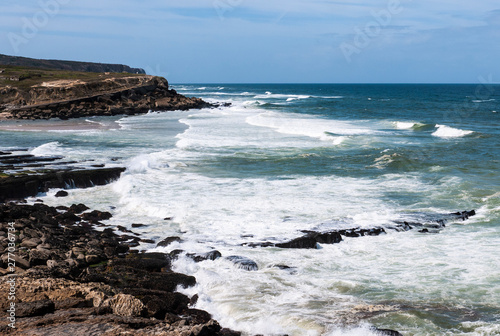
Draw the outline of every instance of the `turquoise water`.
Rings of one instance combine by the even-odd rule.
[[[253,334],[328,335],[371,335],[369,325],[399,330],[405,335],[500,335],[500,177],[500,86],[465,85],[314,85],[173,85],[179,93],[215,101],[232,101],[232,107],[199,111],[156,113],[138,116],[69,121],[64,133],[46,129],[53,121],[8,122],[16,131],[0,131],[0,148],[24,147],[39,155],[59,155],[86,162],[128,166],[128,171],[115,183],[103,187],[71,191],[69,198],[56,199],[52,190],[43,199],[50,204],[81,202],[93,207],[114,212],[109,225],[147,224],[140,234],[158,240],[171,235],[180,235],[184,241],[159,250],[146,244],[140,248],[167,251],[180,248],[190,252],[206,252],[215,247],[225,256],[240,255],[256,261],[260,270],[253,272],[243,271],[224,259],[196,264],[183,257],[175,264],[176,270],[196,276],[199,285],[183,292],[200,295],[198,307],[209,311],[224,325]],[[240,244],[263,241],[279,242],[299,236],[301,230],[330,230],[342,227],[392,226],[394,220],[409,220],[476,208],[477,215],[466,221],[451,222],[438,234],[388,231],[388,235],[346,239],[340,244],[320,246],[319,250],[283,250],[272,248],[249,248]],[[82,130],[80,126],[98,123],[102,129]],[[293,267],[292,271],[275,268],[276,263]],[[21,131],[29,126],[33,131]]]

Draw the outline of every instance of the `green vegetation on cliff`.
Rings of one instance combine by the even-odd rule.
[[[60,80],[79,80],[87,82],[97,82],[109,78],[118,78],[136,76],[144,76],[139,74],[123,73],[103,73],[78,71],[58,70],[51,70],[22,66],[0,65],[0,87],[8,86],[24,90],[28,89],[33,86],[40,85],[45,82]]]

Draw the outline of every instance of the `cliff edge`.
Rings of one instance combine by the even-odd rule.
[[[169,83],[165,78],[154,76],[124,72],[96,72],[59,70],[29,67],[16,65],[2,65],[0,56],[0,119],[42,119],[59,118],[63,119],[94,116],[109,116],[121,114],[131,115],[156,111],[185,110],[215,106],[197,98],[186,97],[169,88]]]

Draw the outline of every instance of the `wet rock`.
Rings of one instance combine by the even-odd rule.
[[[418,231],[420,233],[425,233],[436,234],[440,233],[440,230],[436,230],[425,228]]]
[[[189,299],[184,295],[180,293],[157,292],[147,291],[143,290],[134,290],[130,291],[134,295],[140,297],[146,308],[149,317],[154,317],[158,319],[165,319],[168,313],[184,314],[189,303]]]
[[[283,248],[288,248],[307,249],[316,249],[317,247],[317,242],[316,238],[310,235],[307,235],[302,237],[296,238],[288,242],[275,244],[276,247]]]
[[[16,176],[12,176],[0,179],[0,203],[4,202],[8,199],[20,199],[31,196],[35,196],[39,193],[48,191],[49,188],[63,188],[67,185],[80,188],[85,188],[92,187],[96,185],[103,185],[107,184],[111,181],[118,179],[125,168],[105,168],[103,169],[60,171],[50,172],[38,175]]]
[[[58,191],[55,195],[55,197],[59,197],[58,198],[62,197],[66,197],[70,194],[68,192],[64,190],[62,190]]]
[[[371,329],[374,333],[378,335],[393,336],[403,336],[402,334],[397,331],[392,330],[388,329],[381,329],[374,327],[371,328]]]
[[[156,245],[158,246],[156,247],[165,247],[175,242],[182,242],[182,240],[181,238],[176,236],[171,236],[173,237],[168,237],[164,239]]]
[[[131,255],[126,258],[122,259],[117,259],[113,260],[110,264],[111,267],[117,266],[126,267],[142,270],[150,272],[161,272],[163,268],[170,267],[170,258],[167,254],[159,253],[145,253],[143,254]]]
[[[202,254],[186,254],[186,256],[192,259],[196,262],[199,262],[207,260],[215,260],[221,257],[222,257],[222,255],[219,251],[215,250]]]
[[[317,240],[315,241],[321,244],[332,244],[339,243],[343,240],[340,233],[336,231],[331,231],[333,232],[320,233],[316,233],[311,235]]]
[[[79,203],[81,204],[73,204],[69,207],[68,212],[75,214],[79,214],[89,209],[85,204]]]
[[[85,220],[89,221],[92,223],[97,223],[103,220],[107,220],[111,218],[112,217],[111,213],[107,212],[103,212],[96,210],[91,211],[93,212],[84,213],[80,216]]]
[[[232,261],[238,268],[249,271],[256,271],[258,270],[258,266],[256,262],[248,258],[240,256],[229,256],[225,259]]]
[[[452,213],[452,215],[456,216],[462,219],[463,220],[470,219],[468,218],[476,215],[475,209],[470,211],[464,211],[460,212]]]
[[[19,256],[25,259],[26,272],[16,268],[16,298],[24,311],[18,335],[31,334],[33,329],[48,335],[70,333],[74,335],[105,334],[110,330],[117,333],[141,335],[160,334],[166,330],[175,335],[224,335],[217,323],[212,323],[207,312],[190,308],[190,298],[174,291],[180,286],[187,287],[197,284],[195,277],[173,272],[170,268],[172,255],[161,253],[140,253],[123,255],[128,249],[110,227],[101,232],[95,231],[90,223],[68,211],[56,209],[42,204],[28,205],[0,204],[0,229],[6,228],[7,223],[14,222],[19,233],[18,242],[33,246],[28,241],[40,243],[36,248],[29,249],[22,247],[18,250]],[[220,257],[220,252],[212,251],[197,257],[210,259]],[[8,284],[0,281],[0,292],[7,292]],[[5,310],[6,300],[0,302],[0,316]],[[99,212],[88,217],[89,221],[100,216]],[[6,237],[0,237],[0,246]]]

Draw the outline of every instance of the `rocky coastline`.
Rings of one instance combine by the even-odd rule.
[[[0,293],[8,294],[8,300],[2,300],[0,315],[7,323],[0,325],[0,333],[11,335],[46,335],[71,334],[76,336],[94,334],[118,335],[211,336],[236,336],[242,333],[221,327],[208,312],[194,308],[198,296],[189,297],[176,291],[178,286],[187,287],[197,284],[194,277],[174,272],[170,264],[182,253],[197,262],[222,258],[232,261],[236,267],[249,271],[259,270],[257,263],[243,256],[224,256],[216,250],[201,255],[175,249],[169,253],[148,253],[134,249],[141,243],[155,243],[124,227],[111,227],[101,223],[112,217],[112,213],[89,209],[85,204],[53,207],[45,205],[41,199],[29,205],[23,200],[14,202],[0,203]],[[319,244],[335,244],[347,239],[385,234],[387,230],[406,231],[417,228],[422,233],[436,233],[445,228],[448,220],[466,219],[476,214],[474,210],[433,216],[427,221],[395,222],[393,227],[365,229],[357,228],[329,231],[303,231],[303,235],[290,241],[279,243],[263,242],[247,244],[250,248],[317,248]],[[380,335],[402,335],[397,331],[372,327],[373,333]],[[167,237],[156,244],[165,247],[182,240],[181,237]],[[38,177],[29,175],[24,178],[40,181]],[[57,195],[64,198],[67,194],[63,189]],[[287,265],[275,265],[283,269],[289,269]],[[89,170],[88,180],[92,180],[92,170]],[[135,223],[132,228],[142,226]]]
[[[109,226],[98,232],[95,227],[106,227],[100,222],[111,217],[110,213],[90,210],[84,204],[75,204],[70,207],[51,207],[41,203],[30,205],[15,203],[0,204],[0,247],[1,251],[0,268],[0,291],[3,296],[8,294],[10,299],[1,301],[0,317],[6,322],[0,325],[1,334],[12,335],[102,335],[191,335],[195,336],[222,335],[240,335],[240,333],[223,328],[206,312],[191,307],[197,300],[176,292],[177,286],[192,286],[197,282],[194,277],[173,272],[170,267],[171,259],[169,255],[158,253],[140,253],[131,249],[132,241],[143,240],[132,232],[117,235]]]
[[[152,111],[163,111],[197,109],[219,106],[215,104],[210,104],[199,98],[186,97],[169,88],[168,82],[165,78],[147,75],[121,76],[113,76],[113,74],[95,75],[100,77],[90,81],[77,79],[48,81],[22,89],[10,85],[0,86],[0,118],[7,119],[46,119],[57,118],[64,119],[96,116],[131,115],[145,113]]]

